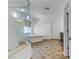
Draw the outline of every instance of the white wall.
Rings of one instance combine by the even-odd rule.
[[[53,37],[58,38],[60,39],[60,32],[63,32],[63,19],[62,15],[58,16],[54,16],[57,17],[53,20],[52,27],[52,37],[55,38]]]
[[[65,30],[63,29],[63,23],[65,22],[63,20],[64,20],[64,9],[67,2],[67,0],[61,0],[61,1],[60,0],[56,0],[56,1],[52,0],[50,1],[48,0],[46,1],[46,0],[41,1],[39,0],[37,1],[37,0],[35,0],[33,1],[31,0],[31,9],[30,10],[31,10],[31,13],[33,14],[33,16],[35,16],[36,19],[37,19],[37,22],[35,23],[35,25],[34,25],[34,33],[36,33],[36,34],[43,34],[48,36],[48,35],[51,36],[52,35],[53,38],[60,38],[60,32],[63,32]],[[45,7],[49,7],[51,9],[47,10],[45,9]],[[52,21],[52,33],[51,33],[51,21]],[[41,2],[39,3],[39,2]],[[40,4],[41,3],[41,4]]]
[[[42,34],[46,36],[51,36],[52,34],[52,38],[60,38],[60,32],[63,32],[63,19],[62,15],[58,16],[60,15],[56,15],[52,18],[50,18],[50,17],[46,19],[39,19],[34,25],[34,33],[40,35],[38,34]],[[52,32],[51,29],[51,25],[52,27]],[[52,22],[52,26],[51,24]]]
[[[38,20],[34,26],[34,32],[35,34],[39,34],[50,35],[50,28],[49,30],[50,26],[50,22],[47,22],[47,20],[39,20],[39,22]]]

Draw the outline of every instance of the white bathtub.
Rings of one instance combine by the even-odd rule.
[[[29,39],[31,43],[36,42],[42,41],[44,39],[44,35],[31,35],[30,34]]]

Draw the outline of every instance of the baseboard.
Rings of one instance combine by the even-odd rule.
[[[48,36],[44,36],[43,40],[44,39],[55,39],[60,40],[60,38],[58,37],[54,37]]]
[[[60,40],[60,38],[52,38],[50,39]]]
[[[59,38],[54,38],[48,37],[50,38],[43,38],[46,39],[51,39],[58,40],[62,40]]]

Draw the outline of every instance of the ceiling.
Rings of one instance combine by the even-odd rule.
[[[39,18],[40,20],[45,19],[55,19],[57,17],[62,17],[63,16],[64,8],[65,8],[68,1],[69,0],[30,0],[30,5],[31,3],[30,7],[31,13],[35,21],[35,17],[36,19]],[[49,8],[49,10],[47,9],[44,8]]]
[[[50,19],[51,18],[52,19],[56,17],[59,17],[63,15],[64,9],[68,1],[69,0],[30,0],[30,12],[33,20],[42,19]],[[27,5],[27,1],[26,3],[27,0],[9,0],[10,4],[9,2],[9,6],[13,6],[12,2],[13,3],[14,2],[16,7],[17,6],[19,5],[20,7],[21,6],[26,6]],[[44,8],[49,8],[49,10],[47,9]],[[15,3],[15,2],[16,2],[17,3]],[[27,11],[27,10],[26,9],[26,11]],[[17,5],[17,4],[18,4],[18,5]]]

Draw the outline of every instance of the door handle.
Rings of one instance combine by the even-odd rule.
[[[68,32],[69,32],[68,28],[67,31]]]
[[[71,37],[68,39],[71,40]]]

